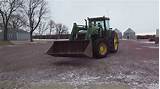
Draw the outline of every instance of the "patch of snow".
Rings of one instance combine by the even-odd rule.
[[[15,45],[7,45],[7,47],[15,47]]]
[[[158,46],[142,46],[145,47],[154,49],[158,49],[160,47]]]
[[[82,77],[81,80],[84,81],[93,81],[99,79],[101,77],[95,77],[90,76],[86,77]]]
[[[152,60],[147,60],[149,61],[143,61],[144,63],[153,64],[158,64],[160,62]]]
[[[135,41],[137,40],[134,39],[121,39],[124,40]]]
[[[135,80],[139,78],[137,75],[127,75],[126,77],[130,80]]]
[[[97,80],[101,77],[99,76],[91,76],[87,74],[85,74],[81,76],[79,74],[78,75],[76,71],[70,71],[68,72],[62,73],[58,75],[62,80],[66,80],[69,79],[68,83],[70,83],[72,85],[80,85],[89,84],[87,83],[92,82]]]
[[[137,50],[141,50],[143,48],[134,48]]]
[[[140,43],[144,43],[151,44],[155,44],[155,42],[153,41],[140,41]]]
[[[80,85],[89,84],[87,83],[95,81],[100,78],[99,76],[97,77],[87,75],[85,76],[81,76],[83,77],[78,76],[75,78],[71,80],[71,84],[76,85]]]
[[[61,41],[68,40],[70,39],[34,39],[34,41]]]
[[[45,85],[48,85],[52,83],[56,83],[56,81],[52,80],[42,80],[38,82],[31,82],[32,85],[43,85],[41,84]]]
[[[150,84],[146,86],[148,89],[159,89],[159,85],[157,84]]]

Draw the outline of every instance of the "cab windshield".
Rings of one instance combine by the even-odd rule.
[[[108,30],[110,28],[109,24],[109,20],[104,21],[106,22],[106,29]]]
[[[97,27],[104,29],[105,28],[104,23],[104,21],[92,21],[91,24]]]

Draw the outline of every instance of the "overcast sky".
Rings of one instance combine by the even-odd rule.
[[[123,32],[128,28],[132,28],[137,34],[154,33],[155,33],[156,28],[158,28],[159,24],[159,12],[158,0],[48,0],[50,11],[50,16],[55,22],[62,23],[68,26],[71,31],[72,25],[75,21],[76,22],[79,24],[84,24],[84,19],[88,18],[86,17],[105,16],[109,16],[111,20],[110,21],[110,25],[113,29],[116,28]]]

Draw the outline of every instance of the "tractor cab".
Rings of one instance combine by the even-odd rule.
[[[109,21],[110,19],[106,17],[99,17],[95,18],[88,18],[89,24],[90,27],[95,26],[98,28],[100,28],[104,30],[108,30],[110,28],[109,25]]]
[[[91,40],[91,36],[93,36],[97,38],[102,37],[106,35],[106,31],[109,30],[110,26],[109,25],[109,20],[111,20],[107,17],[106,17],[102,16],[104,17],[89,18],[86,20],[84,21],[86,21],[86,25],[78,25],[75,23],[74,23],[72,31],[70,38],[70,40]]]
[[[110,26],[109,25],[109,21],[110,19],[106,17],[102,16],[104,17],[89,18],[88,17],[89,28],[93,29],[92,30],[91,32],[90,30],[92,38],[102,38],[106,36],[107,30],[109,30]]]

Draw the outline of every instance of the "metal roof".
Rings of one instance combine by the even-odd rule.
[[[129,28],[123,33],[135,33],[135,31],[134,31],[130,28]]]

